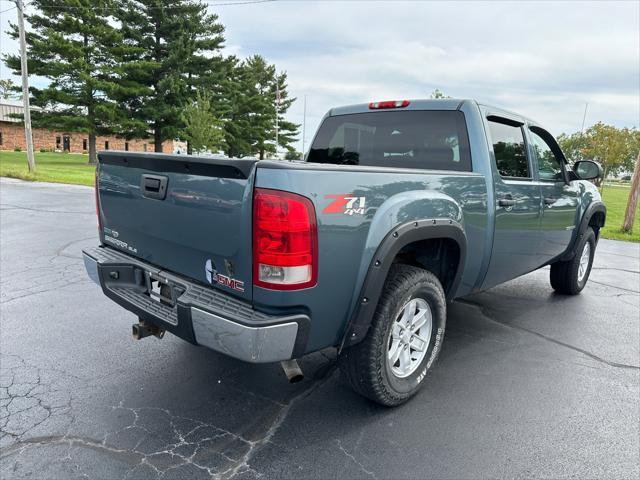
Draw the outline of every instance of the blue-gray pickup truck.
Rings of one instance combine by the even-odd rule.
[[[404,402],[418,391],[443,346],[448,301],[487,289],[550,264],[550,285],[560,294],[577,295],[586,285],[606,211],[596,187],[586,180],[602,177],[598,163],[583,160],[570,166],[552,135],[540,125],[522,116],[468,99],[384,101],[332,109],[323,119],[304,161],[273,161],[107,151],[99,154],[95,193],[101,245],[84,251],[85,268],[106,295],[139,318],[133,329],[134,338],[161,337],[167,331],[195,345],[201,345],[248,362],[281,362],[291,379],[300,378],[296,358],[331,346],[338,349],[338,362],[346,379],[358,393],[389,407]]]

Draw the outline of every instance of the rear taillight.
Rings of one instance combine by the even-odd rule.
[[[317,261],[318,253],[316,220],[314,206],[308,198],[292,193],[282,191],[256,188],[254,193],[253,212],[253,238],[254,284],[261,287],[279,290],[290,290],[307,288],[315,285],[317,281]]]
[[[102,221],[100,212],[99,191],[99,180],[98,171],[96,167],[94,186],[96,211],[98,223],[99,233],[102,233]]]
[[[403,100],[401,101],[389,101],[373,102],[369,103],[369,109],[384,109],[399,108],[403,108],[409,106],[410,102],[409,100]]]

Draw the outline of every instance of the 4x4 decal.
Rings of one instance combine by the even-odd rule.
[[[334,199],[328,206],[323,209],[324,214],[364,215],[366,199],[364,196],[355,196],[352,194],[330,194],[323,197],[326,199]]]

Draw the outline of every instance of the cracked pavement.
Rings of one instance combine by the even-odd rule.
[[[332,350],[309,355],[300,362],[307,378],[297,385],[288,384],[278,365],[248,365],[171,337],[133,342],[129,331],[136,318],[107,299],[85,275],[80,249],[96,244],[97,232],[92,188],[32,183],[0,179],[0,478],[94,479],[423,478],[549,477],[638,478],[640,471],[640,245],[603,240],[599,244],[591,280],[582,294],[571,298],[554,295],[549,285],[547,268],[450,305],[443,353],[420,395],[397,409],[384,409],[357,396],[339,379]]]

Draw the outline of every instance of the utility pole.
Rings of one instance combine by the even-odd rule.
[[[587,101],[585,104],[585,108],[583,116],[581,131],[582,134],[584,131],[585,122],[587,113],[588,103]]]
[[[279,130],[279,126],[278,122],[280,98],[279,77],[276,72],[276,102],[275,109],[276,113],[275,120],[275,154],[276,160],[278,157],[278,152]]]
[[[22,86],[24,113],[24,120],[28,167],[30,173],[35,173],[35,164],[31,123],[29,99],[29,89],[27,63],[27,53],[24,22],[24,5],[22,0],[15,0],[18,14],[18,22],[20,46],[21,64]]]
[[[304,159],[305,151],[305,144],[306,122],[306,112],[307,100],[307,96],[305,93],[304,97],[303,116],[303,120],[302,141],[302,159]]]

